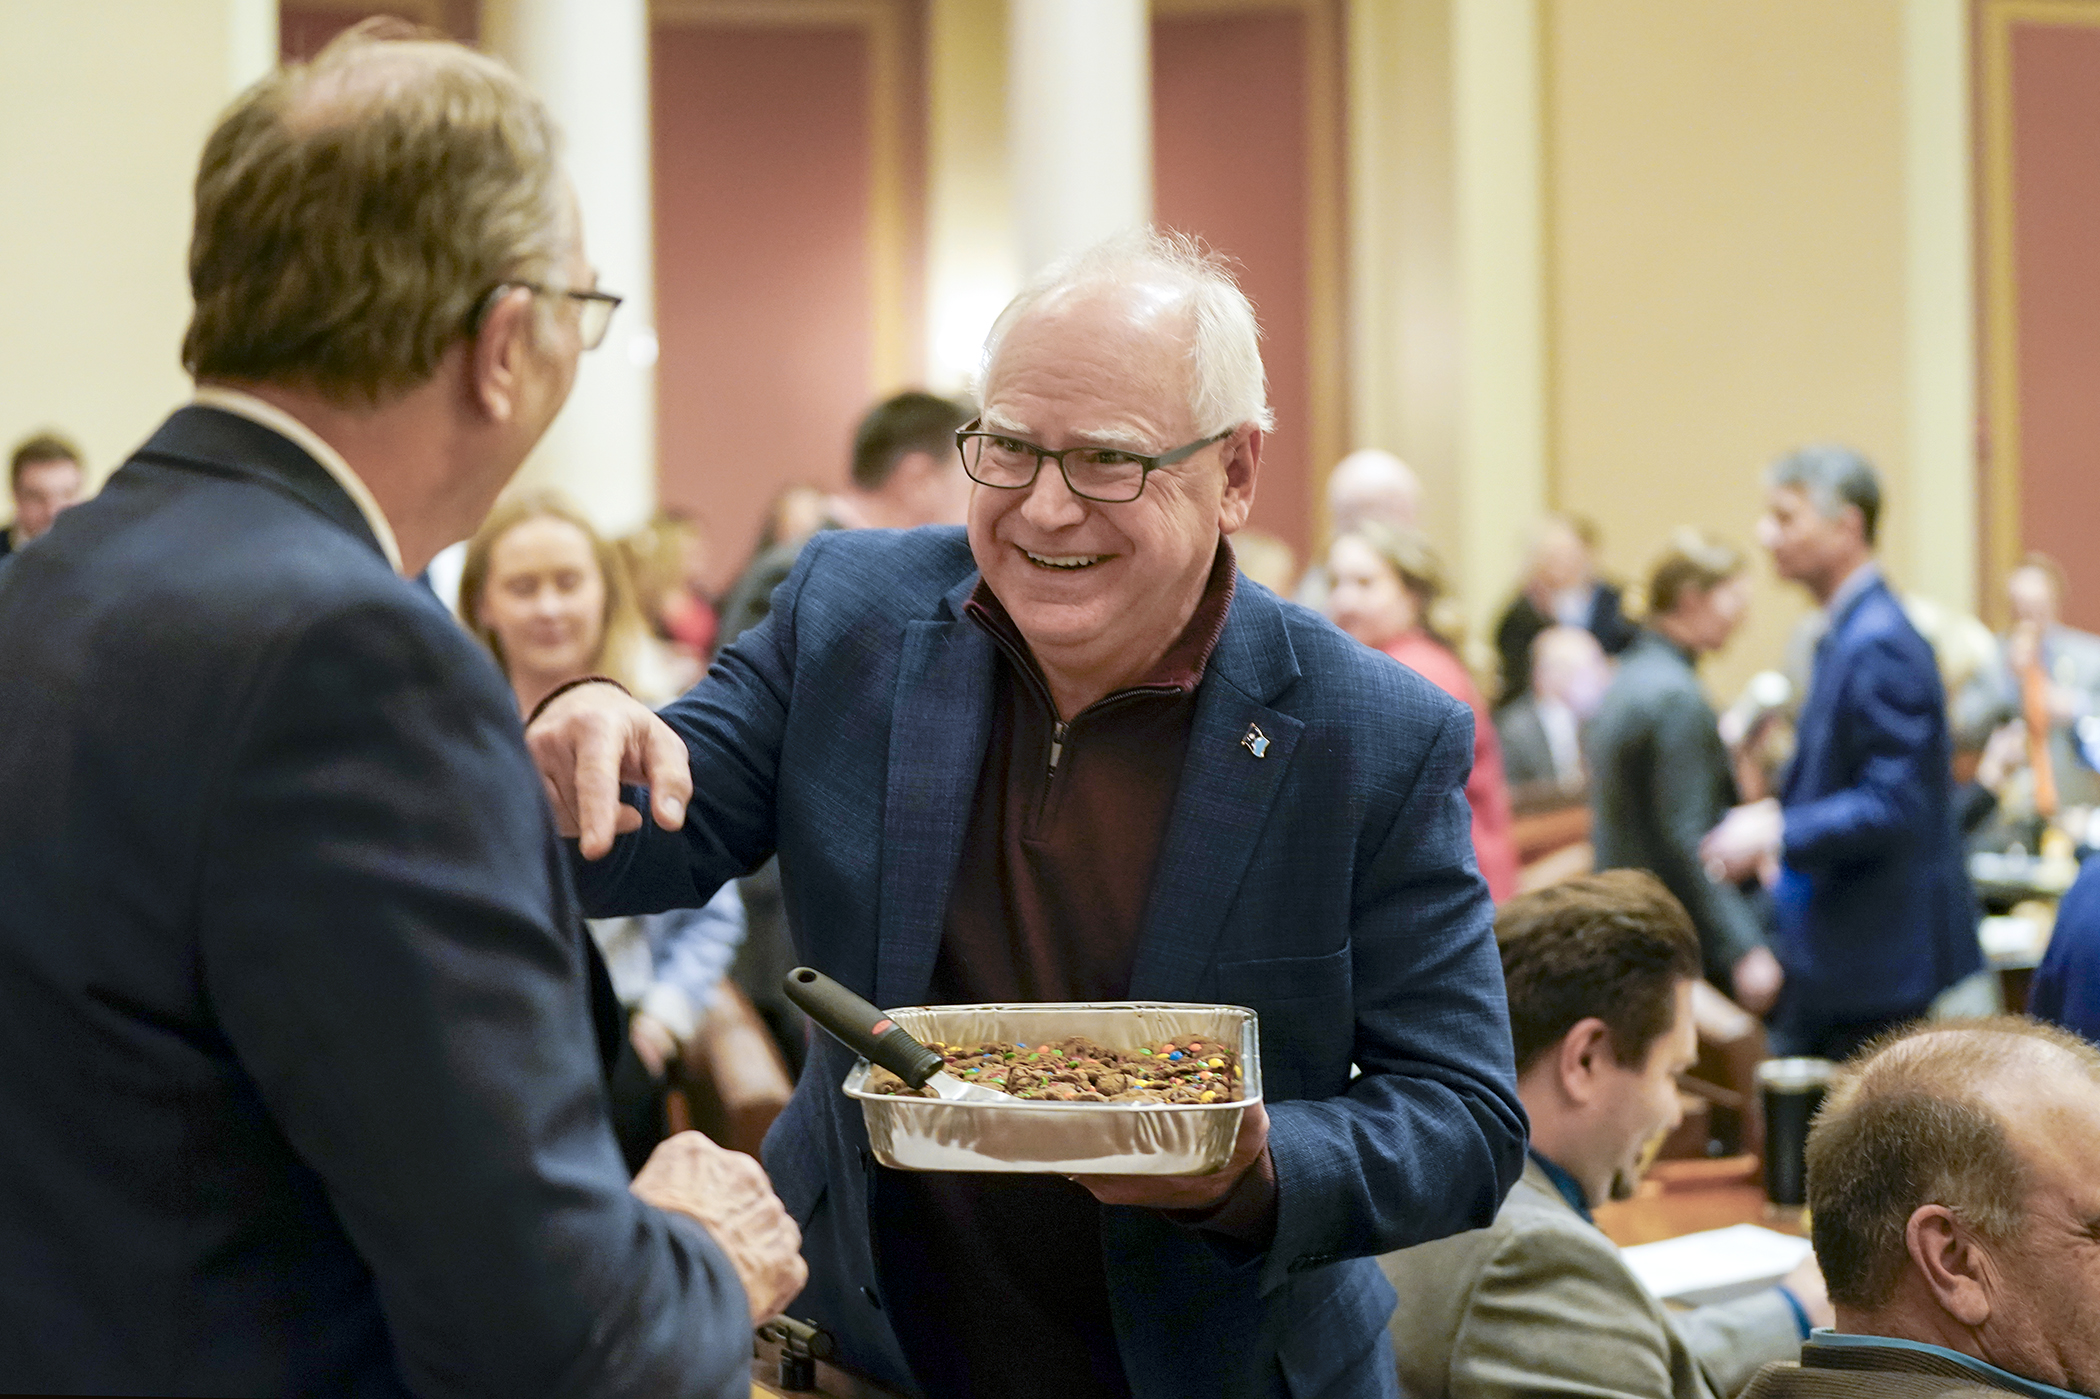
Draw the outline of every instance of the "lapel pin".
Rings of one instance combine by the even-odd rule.
[[[1256,759],[1264,758],[1271,741],[1257,725],[1250,724],[1249,730],[1240,742]]]

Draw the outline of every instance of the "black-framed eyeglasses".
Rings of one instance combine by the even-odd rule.
[[[624,298],[618,295],[595,289],[571,289],[524,281],[509,281],[496,285],[482,300],[474,318],[477,328],[504,292],[514,288],[528,290],[536,295],[565,297],[577,302],[579,307],[578,331],[582,348],[587,351],[598,348],[606,337],[613,314]]]
[[[1120,449],[1085,445],[1054,451],[1008,434],[979,430],[979,418],[956,432],[956,442],[967,475],[978,484],[1000,489],[1025,489],[1034,483],[1044,460],[1054,461],[1073,495],[1103,503],[1124,503],[1138,499],[1151,472],[1187,459],[1203,449],[1232,435],[1233,428],[1157,455],[1147,455]]]

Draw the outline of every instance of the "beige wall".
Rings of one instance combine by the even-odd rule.
[[[1673,526],[1694,523],[1751,546],[1761,464],[1792,444],[1836,438],[1861,448],[1880,466],[1895,507],[1885,513],[1884,558],[1901,581],[1914,547],[1907,374],[1905,18],[1903,0],[1758,0],[1545,0],[1549,352],[1550,490],[1555,505],[1591,516],[1604,530],[1609,567],[1628,578],[1640,575]],[[1749,626],[1708,675],[1721,694],[1774,658],[1804,604],[1759,561],[1757,607]]]
[[[0,266],[8,269],[0,359],[0,451],[39,427],[56,427],[82,442],[93,479],[104,478],[189,391],[177,357],[189,306],[185,268],[191,182],[202,143],[223,104],[275,56],[275,4],[236,0],[0,0],[0,183],[8,208],[0,224]]]

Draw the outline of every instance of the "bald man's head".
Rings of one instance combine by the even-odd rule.
[[[2068,1033],[2020,1016],[1927,1025],[1883,1042],[1842,1069],[1808,1139],[1808,1191],[1816,1250],[1843,1328],[1954,1347],[2027,1377],[2089,1393],[2100,1383],[2100,1171],[2100,1050]]]
[[[1362,449],[1345,456],[1330,474],[1327,490],[1331,518],[1336,536],[1355,532],[1367,522],[1399,531],[1417,528],[1422,486],[1414,471],[1392,453],[1376,449]]]

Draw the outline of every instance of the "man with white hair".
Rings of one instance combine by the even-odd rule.
[[[765,1153],[772,1178],[803,1230],[812,1283],[790,1313],[818,1321],[853,1367],[936,1396],[1392,1395],[1396,1384],[1384,1325],[1394,1301],[1373,1256],[1488,1222],[1521,1168],[1523,1131],[1487,894],[1473,863],[1463,786],[1473,742],[1470,712],[1417,677],[1262,589],[1239,586],[1228,536],[1247,520],[1269,419],[1252,309],[1224,271],[1180,240],[1147,233],[1113,241],[1047,271],[1001,314],[988,342],[982,417],[957,435],[974,486],[967,528],[843,532],[813,538],[763,623],[727,650],[708,679],[658,717],[604,683],[558,696],[527,732],[559,810],[581,837],[577,876],[594,911],[690,905],[776,851],[802,959],[880,1004],[1153,1000],[1233,1003],[1260,1012],[1266,1108],[1250,1108],[1226,1168],[1198,1178],[915,1175],[878,1168],[858,1107],[837,1091],[852,1056],[821,1042]],[[646,783],[653,822],[622,806],[618,782]]]

